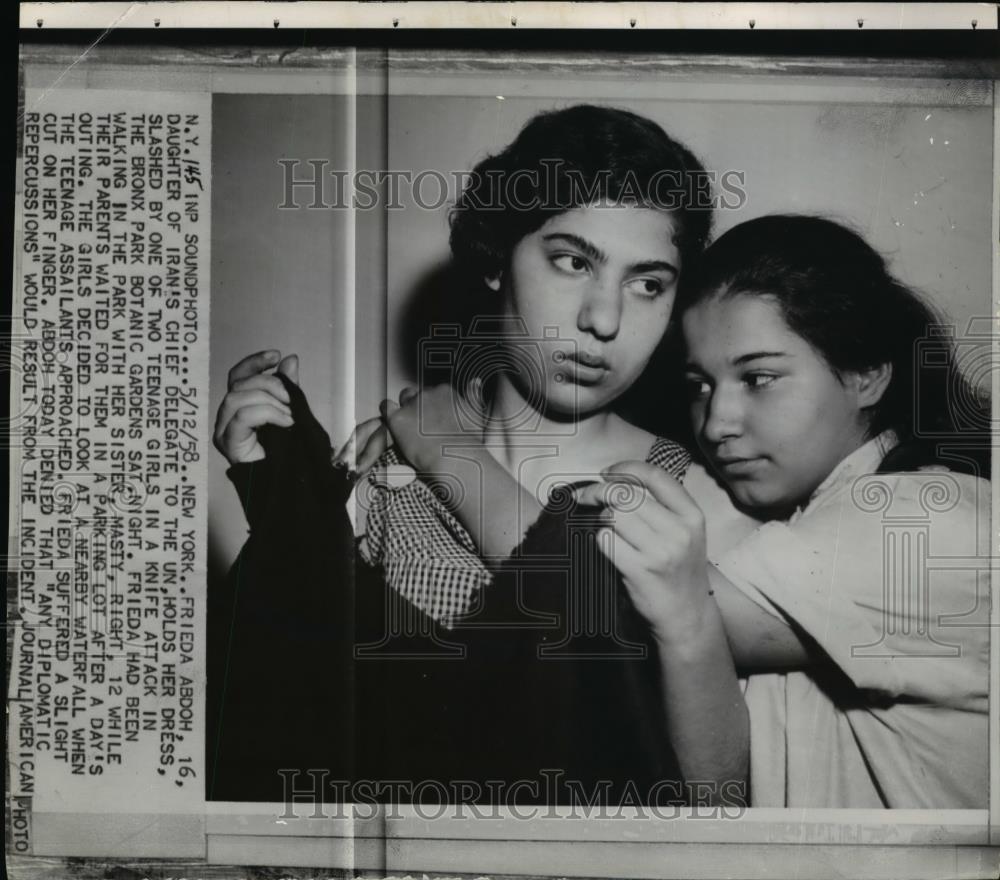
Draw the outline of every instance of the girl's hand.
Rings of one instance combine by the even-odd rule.
[[[628,460],[604,470],[605,481],[576,490],[578,503],[604,506],[609,525],[598,534],[599,547],[618,569],[637,609],[647,621],[658,639],[674,642],[700,630],[710,598],[704,520],[701,510],[680,483],[653,464]]]
[[[349,466],[359,477],[367,472],[388,448],[397,444],[405,458],[421,471],[432,471],[440,464],[443,446],[453,442],[465,446],[480,442],[483,422],[481,405],[475,403],[476,398],[459,394],[451,385],[443,384],[422,391],[414,386],[405,387],[400,393],[397,405],[387,399],[380,404],[381,415],[358,424],[349,439],[334,457],[334,463]],[[459,407],[464,417],[458,418]],[[478,394],[478,387],[471,390]]]
[[[358,424],[347,441],[336,454],[333,459],[334,466],[347,466],[355,478],[362,476],[375,464],[379,457],[393,445],[393,439],[381,416],[376,416]],[[409,386],[400,391],[399,404],[403,408],[418,392],[417,388]],[[383,401],[382,408],[386,407],[388,401]]]
[[[293,353],[281,359],[281,352],[274,350],[264,350],[248,356],[234,366],[228,374],[228,390],[218,410],[212,442],[231,464],[250,462],[263,459],[265,452],[257,437],[257,429],[266,423],[288,428],[293,424],[288,393],[278,378],[266,372],[274,367],[293,382],[298,385],[298,357]]]

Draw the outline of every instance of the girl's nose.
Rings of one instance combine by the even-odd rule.
[[[620,331],[622,308],[622,292],[618,284],[595,279],[588,289],[578,315],[578,329],[588,332],[601,339],[613,339]]]
[[[704,419],[701,432],[705,439],[712,443],[720,443],[729,438],[739,435],[742,431],[743,415],[741,402],[738,390],[734,388],[728,388],[720,383],[713,391],[705,406]]]

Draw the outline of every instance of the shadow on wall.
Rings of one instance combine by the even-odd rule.
[[[417,280],[406,299],[395,343],[397,349],[396,356],[417,384],[435,384],[452,379],[446,366],[427,362],[428,343],[453,339],[457,346],[468,337],[473,323],[477,318],[496,315],[490,299],[458,272],[448,259],[436,264]]]

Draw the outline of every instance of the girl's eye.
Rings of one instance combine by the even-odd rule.
[[[561,270],[570,274],[583,274],[589,267],[587,261],[581,256],[574,254],[557,254],[552,257],[552,262]]]
[[[626,285],[626,289],[632,293],[647,298],[652,298],[657,296],[663,292],[665,288],[665,283],[656,278],[651,277],[631,279]]]
[[[754,373],[746,375],[743,380],[752,390],[763,389],[773,384],[778,377],[774,374],[760,373]]]
[[[710,383],[706,380],[702,378],[694,376],[690,376],[685,379],[689,397],[692,399],[697,399],[706,397],[710,395],[712,390]]]

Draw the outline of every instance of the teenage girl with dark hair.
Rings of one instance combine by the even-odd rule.
[[[338,767],[344,774],[365,766],[376,777],[536,779],[545,768],[562,770],[569,784],[613,782],[612,798],[630,784],[644,800],[652,783],[684,779],[723,783],[743,780],[746,761],[746,716],[718,613],[678,614],[656,630],[594,544],[599,522],[568,512],[560,485],[594,477],[612,463],[631,458],[684,483],[708,507],[725,495],[679,444],[642,430],[616,412],[616,406],[659,349],[670,319],[679,278],[702,248],[711,226],[706,177],[694,156],[646,118],[618,109],[578,106],[533,117],[506,151],[479,164],[453,215],[451,242],[456,262],[502,320],[492,341],[501,363],[475,377],[483,413],[471,434],[457,420],[466,387],[404,392],[399,409],[387,403],[383,420],[397,443],[372,476],[359,484],[357,529],[347,524],[343,506],[352,485],[346,467],[330,465],[329,440],[310,415],[297,386],[297,358],[268,351],[251,356],[233,368],[214,434],[251,522],[251,537],[209,612],[215,658],[209,670],[216,764],[209,797],[261,799],[260,786],[280,786],[277,768]],[[447,651],[459,640],[467,660],[385,659],[388,652]],[[355,660],[354,647],[403,619],[417,622]],[[422,478],[387,487],[378,475],[406,460]],[[363,425],[358,446],[378,448],[380,438]],[[348,749],[343,729],[366,730]],[[290,722],[261,725],[261,711]],[[346,724],[335,719],[353,701],[354,714]],[[458,486],[444,501],[432,489]],[[721,721],[710,736],[700,718]],[[710,687],[691,673],[696,669],[710,674]],[[419,413],[435,431],[420,430]]]
[[[953,351],[928,307],[888,272],[884,261],[859,235],[832,221],[806,216],[769,216],[744,223],[719,237],[685,285],[679,301],[695,434],[702,453],[738,504],[766,523],[708,566],[701,533],[687,511],[690,500],[681,485],[637,462],[614,467],[607,479],[639,479],[650,489],[640,510],[620,511],[606,484],[583,488],[578,500],[604,504],[614,513],[609,546],[633,596],[653,625],[674,615],[678,594],[720,609],[731,649],[743,679],[750,720],[750,802],[757,806],[937,808],[985,808],[987,801],[990,508],[988,411],[957,370]]]

